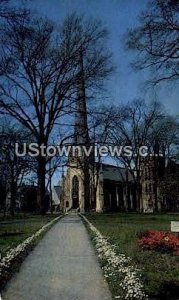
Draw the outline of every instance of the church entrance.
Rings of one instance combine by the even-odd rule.
[[[74,176],[72,180],[72,208],[75,209],[79,207],[79,181],[77,176]]]

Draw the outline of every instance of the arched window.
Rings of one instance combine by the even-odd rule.
[[[72,179],[72,207],[74,208],[78,208],[79,206],[79,181],[77,176],[75,175]]]

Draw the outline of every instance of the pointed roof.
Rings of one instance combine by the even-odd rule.
[[[84,72],[83,63],[83,53],[84,52],[80,51],[80,58],[79,62],[80,68],[77,85],[77,94],[76,107],[75,122],[74,139],[74,143],[79,145],[80,144],[89,144],[88,122],[87,117],[86,97],[85,88]]]

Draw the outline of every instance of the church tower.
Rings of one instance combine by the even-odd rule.
[[[77,91],[76,112],[75,117],[74,138],[74,142],[75,146],[86,147],[84,148],[89,149],[90,145],[90,140],[88,128],[87,109],[86,101],[85,80],[84,76],[85,76],[84,72],[83,59],[83,53],[84,52],[80,51],[80,62],[79,60],[80,70],[79,75],[77,81]],[[83,202],[84,210],[87,211],[90,209],[90,187],[91,183],[89,179],[90,179],[90,168],[91,154],[88,158],[82,150],[81,156],[80,157],[76,156],[77,161],[76,162],[81,174],[81,178],[83,187],[81,191],[83,195]]]
[[[64,191],[65,192],[64,201],[66,201],[66,207],[70,209],[70,208],[75,209],[79,208],[82,212],[90,210],[90,194],[91,190],[90,185],[90,177],[89,164],[91,160],[91,157],[87,157],[83,151],[83,147],[86,147],[88,150],[90,146],[90,141],[88,129],[87,110],[86,103],[85,80],[84,75],[83,58],[83,54],[80,50],[79,63],[79,72],[77,80],[77,86],[75,112],[74,136],[72,142],[73,148],[69,156],[68,168],[64,185],[65,186]]]
[[[154,212],[161,211],[162,207],[162,201],[160,189],[160,184],[162,180],[165,173],[165,157],[162,153],[161,149],[159,142],[155,140],[153,148],[153,150],[148,157],[144,158],[144,160],[142,166],[142,175],[141,179],[142,187],[142,207],[141,207],[144,212],[150,212],[148,213]]]
[[[77,81],[77,96],[76,107],[75,118],[74,137],[74,144],[77,145],[89,145],[90,142],[88,129],[87,112],[86,100],[85,81],[84,76],[83,59],[83,55],[81,51],[80,56],[80,69]]]

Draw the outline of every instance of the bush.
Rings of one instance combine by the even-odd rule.
[[[179,237],[178,237],[173,234],[167,232],[157,231],[147,231],[139,238],[138,243],[141,248],[147,250],[155,250],[160,251],[166,253],[174,253],[178,254],[179,246]]]

